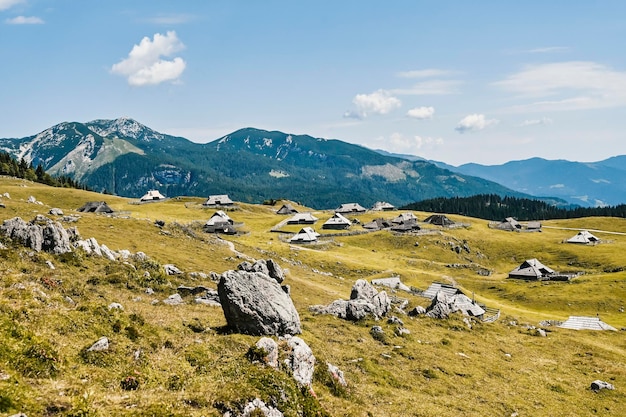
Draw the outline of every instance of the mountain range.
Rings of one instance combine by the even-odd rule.
[[[528,196],[488,180],[454,172],[423,160],[415,161],[384,155],[364,147],[340,141],[246,128],[205,144],[194,143],[186,139],[157,132],[128,117],[112,120],[95,120],[87,123],[63,122],[32,136],[10,139],[0,139],[0,149],[35,166],[41,165],[51,175],[68,175],[95,190],[127,197],[139,197],[150,189],[158,189],[166,196],[205,196],[213,194],[228,194],[236,201],[259,203],[267,199],[287,198],[315,208],[331,208],[347,202],[358,202],[363,205],[371,205],[380,199],[398,205],[435,197],[467,196],[485,193],[503,195]]]

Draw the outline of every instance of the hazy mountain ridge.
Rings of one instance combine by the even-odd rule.
[[[496,181],[505,186],[518,191],[538,196],[544,196],[548,195],[562,198],[571,203],[587,206],[600,206],[620,204],[626,202],[626,156],[616,156],[603,161],[593,162],[575,162],[564,160],[548,160],[540,158],[534,158],[518,161],[511,161],[501,165],[489,166],[471,163],[455,167],[443,164],[438,165],[462,174],[478,176],[492,181]]]
[[[523,195],[493,182],[440,168],[427,161],[410,161],[380,154],[364,147],[333,139],[324,139],[249,128],[241,129],[207,144],[194,143],[184,138],[159,133],[131,119],[121,118],[113,120],[100,119],[85,123],[65,122],[52,127],[39,134],[20,139],[0,139],[0,148],[35,165],[42,164],[47,172],[70,175],[93,189],[130,197],[139,197],[151,188],[158,188],[167,196],[188,195],[230,194],[239,201],[259,202],[269,198],[288,198],[316,207],[333,207],[343,202],[356,201],[367,206],[381,199],[399,205],[428,198],[444,196],[465,196],[484,193],[504,195]]]

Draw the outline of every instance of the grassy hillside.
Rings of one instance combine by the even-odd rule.
[[[538,337],[523,325],[537,326],[540,320],[564,320],[570,315],[598,316],[618,329],[626,326],[626,314],[619,311],[626,303],[626,219],[600,218],[545,221],[542,233],[514,233],[489,229],[485,220],[449,215],[468,227],[444,230],[432,225],[430,233],[401,237],[385,231],[347,236],[323,237],[324,244],[299,247],[286,243],[282,234],[269,231],[285,218],[274,213],[281,206],[243,205],[227,214],[242,224],[240,235],[219,237],[202,232],[202,225],[215,211],[200,206],[204,199],[190,197],[139,205],[128,199],[76,190],[55,188],[6,177],[0,179],[0,194],[9,192],[11,199],[1,198],[0,221],[17,216],[27,221],[55,206],[69,214],[88,201],[105,200],[118,214],[112,217],[83,213],[75,225],[83,238],[93,237],[115,250],[144,251],[150,261],[111,262],[78,254],[57,256],[29,251],[2,239],[9,249],[0,250],[0,413],[8,415],[22,411],[31,416],[217,416],[255,397],[276,405],[286,415],[379,416],[457,416],[462,415],[519,416],[623,415],[626,402],[626,339],[623,332],[591,332],[549,328],[548,337]],[[217,287],[213,281],[193,277],[189,272],[223,272],[243,261],[238,253],[258,259],[273,258],[287,270],[287,283],[302,321],[303,335],[318,360],[314,384],[315,398],[300,390],[285,372],[265,368],[245,358],[258,337],[229,333],[221,308],[195,304],[189,297],[181,307],[152,302],[166,298],[181,284]],[[425,290],[433,281],[456,282],[466,293],[489,306],[501,309],[501,319],[494,323],[476,323],[470,331],[459,316],[446,320],[400,317],[411,333],[402,337],[394,334],[395,325],[370,320],[354,323],[310,313],[309,306],[348,297],[354,280],[386,277],[399,274],[405,284]],[[524,260],[535,257],[555,270],[585,272],[570,283],[525,282],[507,279],[508,273]],[[592,247],[561,243],[584,227],[608,242]],[[349,388],[338,389],[323,372],[327,361],[344,370]],[[102,335],[112,341],[109,353],[96,354],[85,350]],[[615,384],[616,391],[591,392],[588,387],[595,378]],[[411,307],[430,303],[422,297],[399,292],[392,295],[408,299]],[[187,273],[181,276],[165,276],[161,265],[172,263]],[[373,324],[382,326],[387,337],[377,341],[368,332]],[[382,216],[391,218],[400,212],[358,215],[361,223]],[[314,211],[317,231],[332,212]],[[122,390],[122,381],[138,380],[137,390]],[[458,254],[450,248],[465,242],[471,251]],[[124,311],[107,309],[112,302],[123,304]],[[44,205],[26,203],[31,194]],[[478,268],[492,271],[490,276],[477,275]],[[414,212],[421,221],[430,213]],[[166,222],[162,229],[154,224],[156,219]],[[153,287],[155,294],[145,294],[145,287]],[[297,232],[297,225],[284,229]]]

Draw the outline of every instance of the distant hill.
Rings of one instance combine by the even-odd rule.
[[[183,138],[159,133],[127,117],[113,120],[95,120],[87,123],[63,122],[28,138],[0,139],[0,149],[35,166],[41,165],[49,174],[70,176],[93,189],[127,197],[140,197],[149,189],[157,188],[168,197],[183,195],[204,196],[212,194],[229,194],[235,201],[258,202],[272,198],[287,198],[317,208],[331,208],[346,202],[357,202],[368,207],[378,200],[388,201],[397,206],[429,198],[489,194],[527,196],[491,181],[450,171],[423,160],[409,161],[338,140],[330,140],[248,128],[239,130],[207,144],[198,144]]]
[[[494,181],[514,190],[536,196],[553,196],[562,198],[571,203],[589,207],[615,205],[626,203],[626,156],[616,156],[605,160],[590,163],[582,162],[574,162],[563,160],[549,160],[538,158],[508,162],[504,164],[489,166],[471,163],[457,167],[437,162],[438,166],[461,174],[475,176]]]

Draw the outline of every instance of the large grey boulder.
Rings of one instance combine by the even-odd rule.
[[[264,274],[276,280],[280,285],[284,280],[284,273],[282,269],[276,262],[271,259],[265,260],[258,260],[253,263],[246,261],[243,262],[238,265],[238,269],[243,271],[250,272],[259,272]]]
[[[44,251],[55,254],[61,254],[71,252],[70,236],[60,223],[49,219],[43,216],[38,216],[32,221],[27,223],[19,217],[5,220],[0,228],[0,233],[36,251]]]
[[[301,327],[299,315],[289,295],[285,293],[276,280],[261,272],[231,271],[222,274],[218,286],[218,293],[228,326],[240,332],[255,335],[292,335],[301,333]]]
[[[358,279],[355,283],[352,288],[350,298],[352,300],[359,299],[370,300],[378,293],[376,289],[367,281],[363,279]]]
[[[426,316],[433,318],[439,319],[443,319],[448,318],[452,311],[450,307],[450,302],[447,297],[444,293],[440,291],[435,296],[432,301],[431,305],[427,309]]]
[[[293,378],[301,385],[311,387],[314,372],[314,368],[316,360],[311,349],[301,338],[294,336],[288,340],[288,345],[291,349],[291,353],[286,361],[287,365],[292,372]]]

